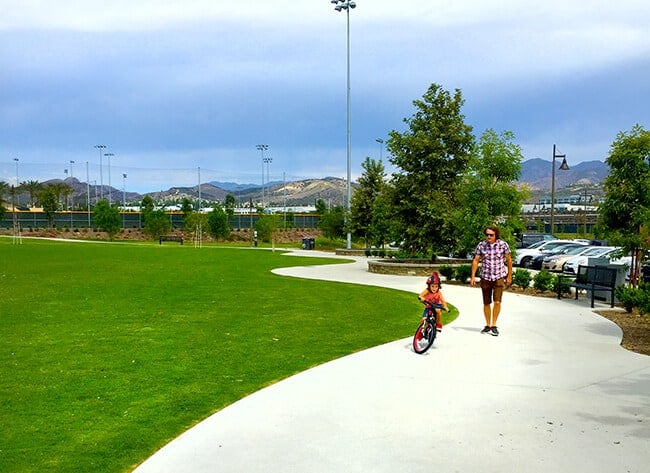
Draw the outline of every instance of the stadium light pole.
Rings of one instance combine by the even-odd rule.
[[[346,91],[347,101],[347,177],[346,181],[347,187],[347,200],[346,204],[347,214],[346,218],[349,218],[351,198],[351,106],[350,67],[350,10],[356,8],[356,2],[348,0],[330,0],[331,3],[335,5],[334,9],[338,12],[345,11],[347,23],[346,35],[347,61],[347,87]],[[351,249],[351,234],[348,230],[347,235],[347,249]]]
[[[128,174],[124,173],[122,174],[123,180],[123,206],[122,210],[123,220],[123,230],[125,227],[125,215],[126,209],[125,190],[125,184],[127,176],[127,175]]]
[[[378,144],[379,142],[379,148],[380,154],[379,152],[380,161],[381,163],[382,159],[383,149],[384,140],[380,138],[378,138],[375,140]]]
[[[264,144],[258,144],[257,146],[256,144],[256,149],[260,151],[261,153],[262,175],[262,208],[264,208],[264,151],[268,149],[268,145]]]
[[[270,180],[270,164],[272,163],[272,159],[271,157],[267,157],[263,159],[264,164],[266,164],[267,170],[267,178],[266,182],[268,187]],[[267,197],[270,204],[270,195],[268,189],[267,192]]]
[[[102,200],[103,198],[103,172],[102,170],[103,166],[102,162],[103,158],[103,154],[102,150],[106,148],[106,145],[100,145],[102,144],[93,146],[99,150],[100,164],[100,194]]]
[[[16,199],[15,206],[19,206],[20,205],[19,200],[19,194],[18,190],[19,184],[19,179],[18,168],[19,158],[12,158],[15,162],[16,183],[16,191],[15,196],[16,194]],[[15,214],[15,207],[13,210]]]
[[[112,205],[112,197],[111,176],[111,163],[110,165],[111,157],[112,157],[116,156],[112,153],[107,153],[103,154],[108,158],[107,164],[108,174],[108,193],[109,205]]]
[[[556,158],[564,158],[559,168],[561,170],[569,170],[569,167],[566,161],[566,154],[557,154],[556,150],[556,146],[554,143],[553,148],[552,166],[551,193],[551,198],[550,221],[550,233],[554,233],[554,218],[555,196],[555,162]]]

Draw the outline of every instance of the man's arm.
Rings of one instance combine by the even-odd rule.
[[[508,286],[512,284],[513,268],[511,253],[506,253],[505,257],[508,270],[507,276],[506,278],[506,282]]]
[[[475,285],[475,276],[477,271],[480,258],[478,254],[474,257],[474,258],[472,262],[471,273],[470,281],[470,285],[473,286]]]

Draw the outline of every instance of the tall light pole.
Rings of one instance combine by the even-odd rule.
[[[73,191],[70,195],[71,218],[71,225],[72,227],[73,220],[72,215],[72,211],[74,207],[74,196],[73,198],[74,192],[74,186],[73,188],[71,184],[71,187]],[[70,175],[71,181],[73,178],[73,166],[75,163],[74,159],[69,161],[70,165]],[[71,183],[72,185],[72,180]]]
[[[375,140],[378,144],[379,142],[379,148],[380,154],[379,152],[380,162],[382,161],[382,157],[384,140],[380,138],[378,138]]]
[[[16,200],[15,205],[17,206],[21,205],[19,203],[19,194],[18,189],[19,185],[19,181],[18,166],[19,158],[12,158],[15,162],[15,166],[16,172],[15,170],[16,176],[16,191],[15,196],[16,194]],[[15,214],[15,207],[14,210],[14,216]]]
[[[122,210],[123,220],[123,230],[125,227],[125,215],[126,209],[125,190],[125,184],[127,176],[127,175],[128,174],[124,173],[122,174],[123,180],[123,206]]]
[[[268,145],[264,144],[258,144],[255,148],[261,152],[262,174],[262,207],[264,207],[264,151],[268,149]]]
[[[267,158],[263,158],[263,162],[267,165],[267,182],[266,180],[267,186],[268,186],[270,182],[270,165],[272,162],[272,158],[270,157],[265,157]],[[267,196],[270,204],[270,194],[268,190],[267,191]]]
[[[351,194],[351,102],[350,98],[351,94],[350,79],[350,10],[356,7],[356,2],[348,0],[330,0],[331,3],[335,5],[334,9],[339,12],[345,10],[347,22],[347,81],[347,156],[347,200],[346,205],[348,216],[350,212]],[[347,237],[347,249],[351,249],[351,234],[348,230]]]
[[[550,233],[554,233],[554,217],[555,195],[555,162],[556,158],[564,158],[559,168],[561,170],[569,170],[569,167],[566,161],[566,154],[557,154],[556,150],[556,146],[554,143],[553,147],[552,168],[551,197],[550,222]]]
[[[110,163],[111,157],[116,156],[112,153],[106,153],[104,154],[108,159],[107,165],[108,167],[108,191],[109,205],[113,204],[112,203],[112,197],[111,176],[111,165]]]
[[[88,226],[90,229],[91,223],[90,192],[89,168],[89,163],[90,162],[86,161],[86,180],[87,186],[86,184],[87,196],[86,202],[87,204],[87,214]]]
[[[100,164],[100,193],[102,200],[103,198],[103,172],[102,170],[103,166],[102,162],[103,158],[102,150],[106,148],[106,146],[101,144],[93,146],[99,150]]]

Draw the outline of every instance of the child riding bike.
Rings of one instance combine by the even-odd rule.
[[[447,312],[449,309],[440,288],[441,286],[440,277],[437,272],[433,272],[431,276],[426,280],[427,288],[419,294],[418,299],[426,305],[431,304],[440,304]],[[436,330],[440,333],[442,329],[441,308],[434,308],[425,307],[422,318],[424,323],[426,320],[426,315],[428,310],[435,310],[437,323]]]

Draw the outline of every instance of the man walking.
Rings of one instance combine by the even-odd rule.
[[[475,278],[479,263],[481,263],[481,286],[483,302],[483,308],[486,324],[481,333],[490,333],[494,336],[498,336],[497,321],[501,308],[502,296],[504,288],[512,284],[512,261],[510,247],[505,241],[501,240],[499,231],[496,226],[488,226],[484,232],[486,238],[477,245],[474,258],[472,263],[470,285],[475,286]]]

